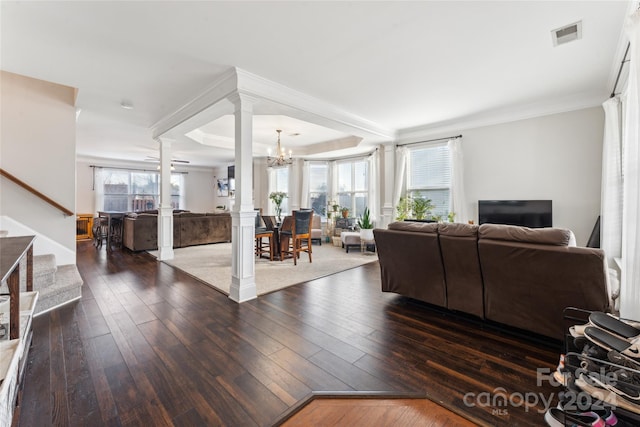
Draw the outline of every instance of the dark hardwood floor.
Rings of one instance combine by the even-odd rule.
[[[379,265],[374,263],[275,292],[239,305],[206,285],[148,255],[115,250],[107,256],[105,248],[97,250],[88,242],[79,242],[77,264],[84,281],[82,300],[36,318],[20,410],[20,426],[151,426],[238,426],[271,425],[314,391],[369,391],[425,393],[431,400],[481,425],[543,425],[544,401],[562,391],[539,379],[538,368],[554,371],[560,348],[538,344],[438,311],[404,297],[380,292]]]

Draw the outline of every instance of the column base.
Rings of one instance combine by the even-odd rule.
[[[230,288],[229,298],[237,303],[241,303],[247,301],[252,300],[257,298],[257,290],[255,282],[246,282],[241,284],[237,282],[233,276]]]

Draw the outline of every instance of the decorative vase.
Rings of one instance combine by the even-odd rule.
[[[373,229],[360,229],[360,237],[362,241],[373,241],[374,239]]]
[[[278,224],[281,224],[282,220],[281,219],[281,208],[279,204],[276,204],[275,211],[276,209],[276,219]]]
[[[342,217],[344,218],[348,218],[349,212],[348,210],[343,210],[342,213]]]

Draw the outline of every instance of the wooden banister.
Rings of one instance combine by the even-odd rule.
[[[61,211],[66,215],[70,216],[74,215],[74,212],[68,209],[51,199],[47,196],[32,187],[11,174],[0,168],[0,175],[12,181],[34,195]]]

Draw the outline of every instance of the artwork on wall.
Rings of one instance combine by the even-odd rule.
[[[217,181],[217,195],[220,197],[228,197],[229,195],[229,190],[228,179],[226,178],[218,178]]]

